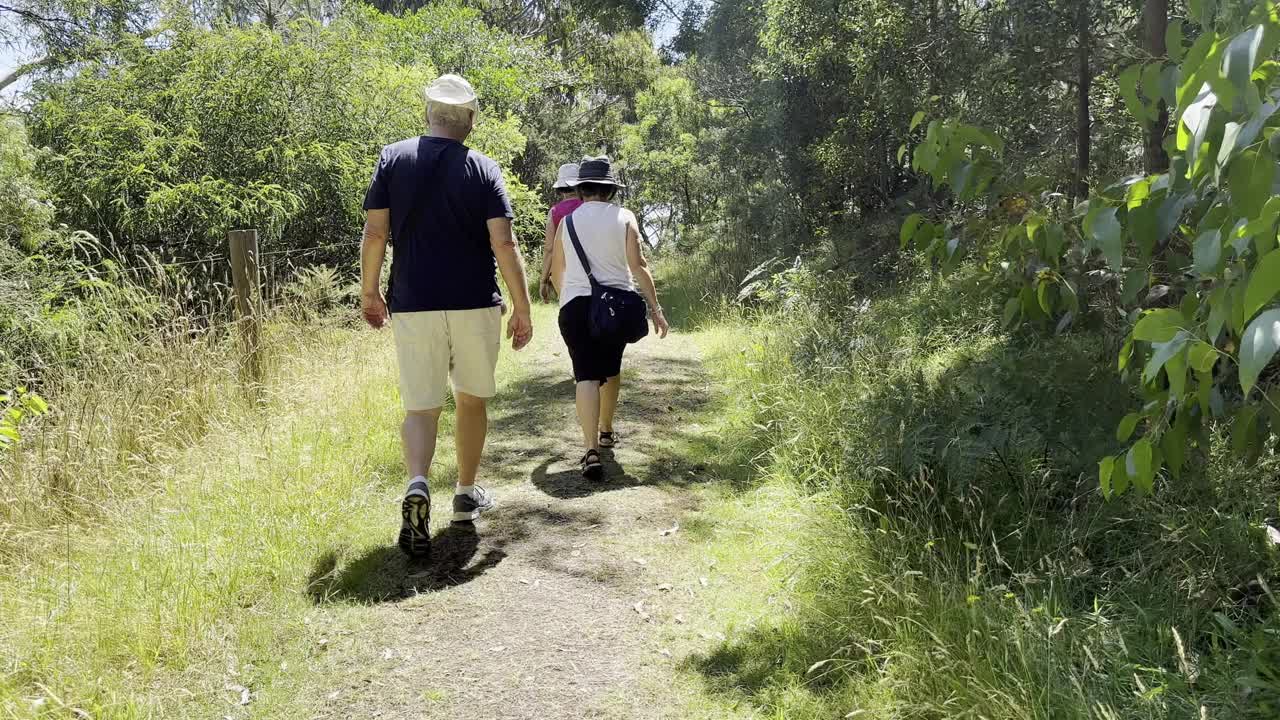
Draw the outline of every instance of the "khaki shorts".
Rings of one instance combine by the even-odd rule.
[[[489,398],[496,394],[495,372],[501,340],[501,309],[489,308],[454,311],[401,312],[391,316],[399,370],[400,390],[404,409],[409,412],[430,410],[443,407],[450,379],[455,391],[482,398]]]

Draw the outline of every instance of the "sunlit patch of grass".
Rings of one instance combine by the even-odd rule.
[[[58,530],[42,532],[40,547],[15,554],[0,568],[0,717],[70,716],[78,709],[96,718],[238,716],[243,691],[255,717],[288,718],[307,714],[297,701],[310,661],[330,643],[311,621],[315,608],[309,589],[315,569],[326,561],[393,544],[398,525],[398,501],[404,480],[398,434],[400,414],[390,333],[329,327],[321,330],[274,335],[276,356],[261,403],[237,399],[238,384],[222,382],[223,402],[208,402],[203,430],[141,458],[117,452],[92,464],[92,482],[106,490],[92,495],[91,507],[64,516]],[[443,487],[455,481],[451,449],[451,419],[445,419],[433,482]],[[145,425],[153,420],[97,408],[100,421]],[[521,375],[518,359],[506,352],[498,374],[503,385]],[[110,377],[82,402],[108,402],[120,381]],[[547,327],[549,309],[539,309],[540,327]],[[55,424],[44,432],[65,432]],[[91,378],[78,387],[94,388]]]

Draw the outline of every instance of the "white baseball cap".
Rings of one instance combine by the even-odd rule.
[[[576,163],[569,163],[559,166],[557,178],[552,189],[560,190],[573,188],[577,183],[579,172],[579,165]]]
[[[433,102],[470,108],[474,114],[478,114],[479,108],[477,96],[471,84],[461,76],[454,74],[445,74],[435,79],[425,88],[424,93],[427,102]]]

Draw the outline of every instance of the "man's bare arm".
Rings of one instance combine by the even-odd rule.
[[[524,262],[514,235],[510,218],[494,218],[487,221],[491,246],[498,264],[499,270],[511,296],[513,307],[512,317],[508,324],[508,337],[512,339],[513,348],[518,350],[526,345],[532,337],[532,327],[530,313],[530,300]]]
[[[361,246],[362,313],[366,321],[374,328],[380,328],[387,322],[387,310],[380,288],[380,281],[390,230],[390,209],[367,210]]]

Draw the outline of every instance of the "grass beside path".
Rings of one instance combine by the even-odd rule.
[[[536,309],[537,339],[525,354],[503,353],[484,474],[508,506],[480,527],[479,546],[456,567],[437,557],[437,568],[407,574],[393,546],[402,484],[394,358],[388,333],[331,328],[274,372],[265,408],[214,426],[203,440],[148,469],[145,494],[110,501],[80,524],[62,530],[56,550],[30,554],[0,568],[0,717],[166,718],[171,717],[421,717],[404,710],[465,700],[466,674],[422,680],[441,658],[412,655],[426,640],[400,633],[406,620],[447,633],[455,621],[433,614],[436,609],[471,602],[486,613],[490,599],[530,593],[497,620],[532,636],[528,643],[460,639],[454,656],[507,645],[540,658],[539,623],[563,609],[601,625],[606,632],[580,661],[582,674],[614,662],[620,684],[561,717],[755,717],[755,711],[729,693],[712,693],[695,658],[714,652],[726,633],[753,626],[785,589],[788,532],[802,530],[803,520],[763,492],[743,494],[749,447],[726,447],[714,432],[729,410],[709,395],[689,337],[678,335],[643,352],[630,373],[645,373],[646,391],[624,398],[622,426],[637,429],[619,455],[622,471],[607,494],[580,485],[573,468],[572,392],[554,325],[554,308]],[[441,505],[454,481],[451,414],[445,413],[433,481]],[[411,661],[424,664],[412,678],[381,671]],[[445,554],[467,543],[449,528]],[[405,642],[401,648],[368,645],[388,637]],[[516,677],[511,696],[519,704],[523,690]],[[463,585],[501,563],[485,581]],[[556,641],[577,629],[552,629]],[[112,477],[107,483],[121,488],[130,478]],[[418,602],[413,596],[450,589]],[[545,708],[562,697],[540,697]],[[669,538],[658,530],[679,525]]]

